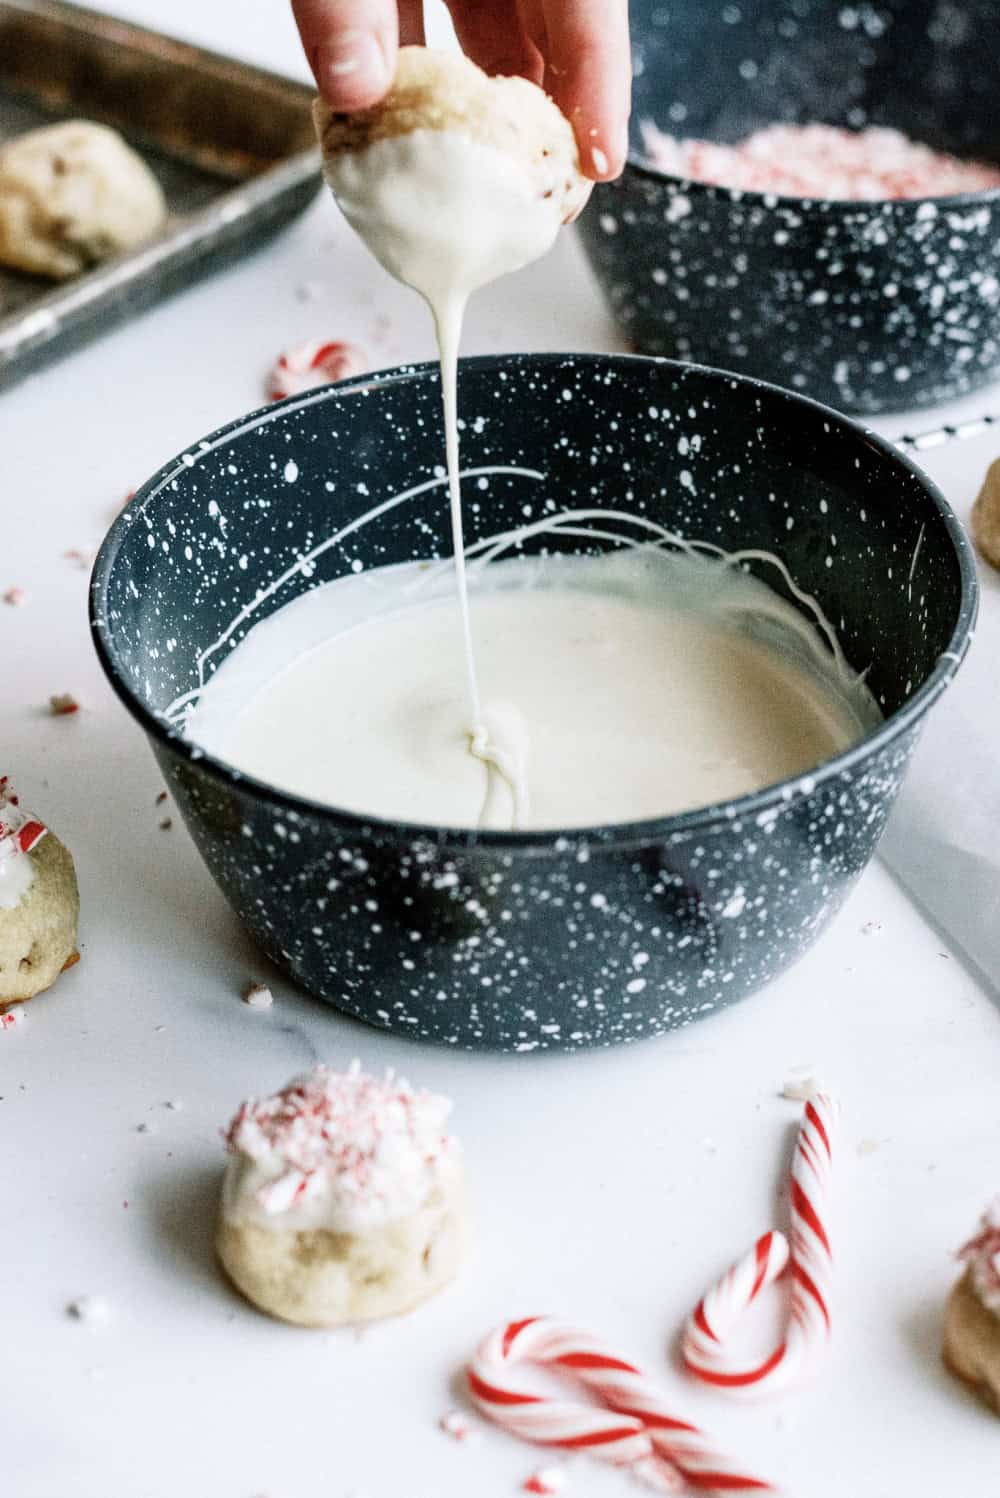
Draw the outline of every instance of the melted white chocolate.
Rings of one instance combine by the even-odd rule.
[[[722,562],[643,548],[630,556],[569,557],[474,564],[472,605],[488,732],[508,757],[498,777],[468,753],[461,652],[446,572],[415,563],[345,578],[309,592],[255,627],[213,678],[188,725],[189,737],[243,771],[310,799],[385,818],[450,827],[565,828],[640,820],[729,799],[809,770],[847,747],[881,718],[869,693],[825,648],[813,627],[763,583]]]
[[[360,150],[342,153],[328,160],[324,171],[345,216],[386,270],[424,296],[434,317],[440,356],[454,557],[462,631],[467,698],[463,730],[467,749],[506,783],[515,803],[524,803],[525,787],[517,779],[521,753],[502,735],[503,719],[482,709],[468,602],[459,476],[457,408],[457,362],[466,302],[475,290],[541,257],[553,244],[560,226],[560,204],[555,194],[545,197],[516,157],[453,132],[418,130],[380,140]],[[501,794],[500,787],[491,787],[489,799]]]

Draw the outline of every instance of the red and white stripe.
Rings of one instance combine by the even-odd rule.
[[[270,399],[277,400],[366,372],[372,367],[367,354],[357,345],[342,341],[313,341],[284,352],[277,360],[268,378],[267,392]]]
[[[663,1392],[644,1374],[585,1332],[545,1316],[511,1322],[495,1330],[481,1345],[468,1371],[469,1394],[480,1412],[521,1439],[568,1451],[582,1451],[617,1466],[628,1467],[664,1492],[686,1488],[708,1495],[772,1491],[771,1486],[719,1452],[700,1429],[674,1415]],[[520,1364],[532,1364],[571,1377],[602,1402],[600,1406],[541,1396],[525,1384],[514,1371]]]
[[[768,1232],[710,1288],[688,1320],[683,1334],[682,1353],[686,1370],[703,1381],[728,1392],[770,1393],[789,1386],[807,1374],[828,1340],[831,1324],[832,1252],[829,1222],[832,1196],[836,1103],[822,1092],[807,1102],[792,1164],[790,1188],[791,1227],[790,1244],[780,1232]],[[791,1288],[786,1336],[766,1357],[748,1360],[737,1358],[726,1344],[738,1321],[768,1285],[789,1267]]]

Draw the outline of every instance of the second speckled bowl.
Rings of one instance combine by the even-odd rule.
[[[545,355],[464,361],[460,378],[468,543],[523,524],[527,516],[604,504],[727,548],[762,547],[781,552],[799,585],[817,596],[887,715],[885,725],[816,771],[732,802],[641,823],[552,832],[466,832],[365,817],[300,799],[236,772],[187,741],[178,711],[252,626],[306,590],[355,570],[450,553],[436,367],[390,372],[284,402],[198,441],[144,485],[112,529],[97,560],[90,597],[95,644],[114,688],[146,732],[183,817],[218,884],[261,946],[303,986],[357,1017],[404,1034],[458,1045],[527,1051],[625,1042],[685,1024],[759,988],[813,943],[872,854],[927,711],[953,676],[968,644],[975,608],[974,566],[961,528],[931,483],[892,448],[826,409],[774,388],[703,369],[621,357]],[[525,550],[606,551],[607,537],[581,536],[577,528],[528,541]]]
[[[888,202],[813,201],[734,191],[669,176],[650,167],[642,147],[641,124],[646,119],[677,135],[733,142],[768,124],[782,122],[893,126],[935,148],[1000,164],[1000,0],[886,0],[845,7],[822,0],[753,0],[752,5],[698,0],[631,0],[636,69],[632,151],[622,179],[597,189],[579,227],[589,257],[622,329],[643,352],[697,360],[774,381],[846,410],[868,413],[933,404],[971,391],[1000,375],[1000,189],[960,197]]]

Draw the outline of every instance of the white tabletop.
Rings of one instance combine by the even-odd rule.
[[[523,1058],[445,1053],[367,1030],[294,991],[259,957],[205,871],[179,819],[161,831],[160,778],[144,742],[103,681],[86,630],[86,576],[63,552],[97,541],[127,491],[193,438],[260,402],[265,371],[281,348],[311,336],[357,339],[386,363],[432,355],[431,331],[419,305],[367,259],[324,199],[272,246],[0,397],[1,590],[18,583],[30,595],[23,609],[0,606],[5,771],[75,852],[82,892],[82,962],[0,1039],[0,1491],[12,1498],[470,1498],[509,1498],[540,1456],[474,1419],[476,1440],[459,1445],[437,1430],[439,1416],[462,1402],[455,1378],[477,1339],[499,1320],[545,1310],[582,1323],[660,1376],[680,1412],[703,1420],[727,1448],[801,1498],[935,1498],[943,1490],[984,1494],[996,1464],[997,1425],[939,1366],[941,1306],[956,1269],[949,1256],[1000,1181],[996,1149],[1000,1030],[993,1001],[960,957],[876,862],[815,950],[765,993],[692,1029],[621,1051]],[[211,1237],[222,1158],[218,1130],[243,1096],[271,1089],[314,1060],[357,1056],[453,1095],[475,1195],[475,1254],[456,1287],[414,1315],[356,1335],[297,1331],[261,1317],[226,1288],[213,1263]],[[675,1368],[675,1332],[707,1281],[782,1213],[774,1201],[798,1109],[778,1096],[790,1068],[807,1063],[843,1097],[834,1347],[815,1386],[779,1402],[737,1407],[688,1383]],[[548,261],[480,296],[471,313],[466,350],[620,347],[574,242],[566,236]],[[303,73],[285,5],[122,0],[120,11],[271,65]],[[994,435],[936,450],[930,462],[961,509],[1000,442]],[[628,1478],[581,1459],[570,1465],[574,1494],[626,1493]],[[940,417],[1000,410],[1000,389],[945,412],[881,423],[891,433],[932,427]],[[256,1013],[238,995],[250,976],[272,984],[274,1009]],[[107,1300],[106,1320],[73,1321],[65,1306],[86,1293]],[[46,716],[48,695],[69,690],[84,704],[75,719]]]

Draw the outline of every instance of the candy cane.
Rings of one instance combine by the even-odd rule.
[[[694,1376],[725,1391],[771,1392],[790,1385],[808,1371],[830,1333],[830,1298],[833,1264],[828,1222],[832,1188],[833,1141],[837,1115],[836,1105],[827,1094],[818,1094],[806,1104],[791,1171],[791,1244],[779,1232],[769,1232],[759,1239],[753,1250],[735,1263],[705,1295],[686,1324],[681,1347],[685,1367]],[[725,1345],[736,1323],[766,1287],[782,1274],[789,1265],[792,1284],[787,1335],[765,1359],[741,1363]]]
[[[372,367],[366,353],[356,345],[347,342],[333,341],[326,342],[314,341],[284,352],[276,362],[267,381],[267,393],[273,401],[365,372]]]
[[[522,1439],[567,1450],[584,1450],[614,1465],[626,1466],[666,1492],[684,1486],[706,1494],[772,1491],[769,1484],[753,1476],[718,1452],[699,1428],[673,1415],[662,1392],[640,1370],[619,1358],[590,1335],[549,1317],[537,1317],[509,1323],[492,1332],[482,1343],[467,1373],[472,1401],[484,1415]],[[551,1399],[533,1392],[510,1374],[513,1366],[528,1362],[571,1376],[602,1401],[604,1408]]]

